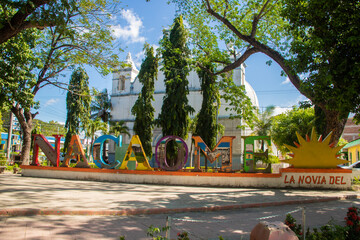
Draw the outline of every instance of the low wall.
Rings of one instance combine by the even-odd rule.
[[[178,171],[174,172],[166,171],[147,171],[125,170],[96,169],[52,167],[26,166],[21,166],[22,170],[22,175],[28,177],[39,177],[78,180],[85,180],[145,184],[173,185],[190,186],[230,187],[278,188],[312,188],[335,189],[351,189],[351,170],[337,169],[281,169],[279,174],[255,173],[214,173],[192,172],[184,172]]]

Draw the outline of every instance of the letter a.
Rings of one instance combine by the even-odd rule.
[[[131,140],[124,158],[121,165],[118,169],[128,169],[127,167],[128,161],[135,161],[138,163],[136,169],[137,170],[153,170],[150,165],[147,158],[142,146],[140,139],[138,135],[134,135]]]
[[[64,161],[61,167],[69,167],[70,158],[71,159],[76,159],[77,161],[76,166],[74,167],[83,168],[90,168],[83,149],[80,139],[78,135],[73,135],[70,141],[68,148],[68,150],[64,159]],[[83,162],[79,160],[82,158],[83,160]]]

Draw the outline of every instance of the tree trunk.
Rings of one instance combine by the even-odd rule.
[[[18,105],[17,105],[13,107],[12,106],[11,110],[17,118],[20,124],[23,135],[23,140],[21,152],[21,159],[22,165],[29,165],[30,161],[31,140],[31,135],[33,118],[37,115],[33,114],[29,111],[23,109]]]
[[[29,165],[30,163],[30,159],[31,141],[31,133],[32,129],[31,127],[27,127],[24,129],[23,127],[23,143],[21,151],[21,157],[22,165]]]
[[[338,111],[334,110],[328,110],[323,108],[322,110],[324,111],[326,119],[325,118],[326,124],[326,128],[324,133],[322,133],[324,139],[331,131],[332,133],[330,143],[335,142],[333,143],[337,144],[341,136],[345,126],[347,119],[347,118],[340,119],[340,115]]]

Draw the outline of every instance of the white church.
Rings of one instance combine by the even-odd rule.
[[[135,117],[131,112],[131,110],[141,91],[142,86],[137,77],[139,70],[137,70],[129,52],[125,61],[129,67],[121,68],[113,72],[111,101],[112,105],[111,116],[113,121],[125,121],[130,130],[130,134],[134,136],[133,128]],[[224,109],[229,105],[222,99],[221,104],[218,114],[218,122],[225,126],[225,136],[235,136],[233,147],[233,154],[238,156],[242,153],[241,136],[247,136],[251,134],[251,129],[247,127],[243,130],[238,129],[237,126],[241,124],[240,120],[235,120],[229,119],[230,113]],[[199,78],[195,71],[191,71],[188,76],[189,86],[189,92],[188,97],[189,103],[195,110],[193,117],[200,111],[202,102],[202,95]],[[233,79],[236,85],[245,85],[245,89],[247,94],[250,98],[254,106],[258,108],[259,104],[256,93],[249,83],[245,79],[245,65],[243,64],[233,71]],[[160,113],[165,93],[164,74],[159,70],[157,79],[155,82],[155,88],[153,105],[155,109],[155,118],[157,118]],[[156,143],[162,136],[161,129],[155,127],[153,134],[153,146],[155,147]],[[130,139],[128,136],[123,136],[124,143],[129,143]],[[186,143],[190,143],[191,133]],[[221,135],[217,138],[220,139]]]

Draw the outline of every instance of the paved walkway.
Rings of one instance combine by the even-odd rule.
[[[106,229],[105,222],[122,220],[122,224],[128,224],[121,228],[131,230],[132,225],[136,226],[137,219],[144,218],[143,226],[135,227],[143,229],[138,237],[134,235],[128,239],[141,239],[140,235],[144,236],[144,229],[161,217],[163,223],[167,215],[178,213],[178,215],[194,212],[200,216],[212,214],[219,217],[224,210],[259,211],[258,207],[273,207],[270,209],[294,209],[306,203],[317,203],[323,206],[339,200],[351,202],[359,202],[360,196],[360,191],[313,190],[276,189],[224,188],[189,187],[129,184],[51,179],[22,177],[20,175],[0,174],[0,218],[3,226],[18,226],[22,229],[13,230],[22,232],[21,238],[3,238],[2,235],[9,232],[0,232],[0,239],[49,239],[50,235],[52,239],[91,239],[95,237],[99,239],[115,239],[98,237],[92,228],[90,238],[87,234],[75,237],[68,230],[65,235],[57,233],[53,228],[52,236],[47,230],[53,226],[68,228],[74,222],[76,226],[84,221],[87,223],[81,226],[90,231],[89,219]],[[23,221],[28,221],[30,228],[22,225]],[[45,238],[39,238],[39,231],[44,233]],[[101,228],[95,226],[95,231],[102,232]],[[112,215],[124,215],[122,216],[110,216]],[[72,222],[62,221],[66,219]],[[261,215],[270,214],[265,212]],[[33,238],[31,234],[35,234]]]

